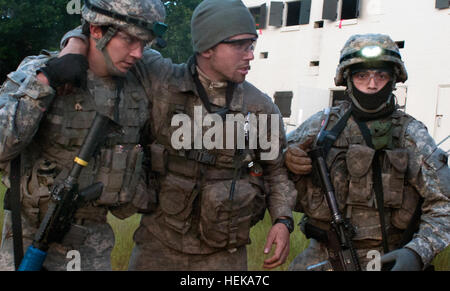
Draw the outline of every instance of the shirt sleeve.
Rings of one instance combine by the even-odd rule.
[[[423,124],[416,120],[412,120],[408,126],[405,137],[405,146],[409,151],[408,180],[424,199],[419,229],[412,239],[405,247],[414,251],[420,256],[425,267],[430,264],[434,257],[450,244],[450,173],[448,165],[448,156],[444,151],[437,147],[434,141]]]
[[[7,79],[0,89],[0,163],[5,163],[12,159],[26,147],[37,131],[39,123],[44,113],[50,105],[54,97],[55,93],[53,88],[38,81],[36,77],[36,70],[43,66],[49,59],[48,55],[28,57],[23,61],[15,72],[8,74]]]

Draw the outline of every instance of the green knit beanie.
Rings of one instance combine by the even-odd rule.
[[[195,8],[191,21],[191,32],[194,52],[203,52],[211,48],[220,42],[230,37],[241,34],[252,34],[257,35],[255,22],[248,8],[243,4],[241,0],[204,0]]]

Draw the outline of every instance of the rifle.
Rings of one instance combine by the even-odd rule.
[[[330,176],[325,159],[326,155],[323,147],[316,145],[309,153],[313,163],[313,168],[317,177],[320,179],[320,183],[330,210],[331,216],[331,232],[328,232],[328,244],[329,248],[330,262],[334,270],[345,271],[360,271],[361,269],[356,252],[352,243],[352,239],[355,234],[354,228],[347,219],[344,219],[338,207],[334,188],[331,182]]]
[[[87,166],[89,161],[97,147],[102,143],[111,130],[117,128],[118,125],[105,116],[97,113],[78,155],[74,158],[74,163],[70,172],[66,179],[56,184],[52,187],[48,209],[44,218],[40,225],[39,229],[34,238],[32,245],[28,248],[20,265],[18,271],[40,271],[47,255],[47,251],[51,243],[56,242],[61,242],[65,235],[70,230],[76,210],[88,202],[96,199],[102,194],[103,185],[101,182],[95,183],[80,191],[78,188],[78,178],[83,167]]]

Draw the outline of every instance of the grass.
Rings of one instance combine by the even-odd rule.
[[[125,220],[120,220],[109,214],[108,221],[114,230],[116,237],[116,243],[111,256],[112,262],[113,270],[127,270],[129,257],[134,244],[132,239],[134,231],[138,227],[140,219],[140,215],[135,215]],[[252,243],[247,247],[248,257],[248,269],[251,271],[262,271],[263,261],[272,254],[264,255],[263,250],[267,234],[271,224],[269,215],[266,213],[265,218],[257,224],[251,230],[250,236]],[[291,234],[290,243],[290,253],[286,263],[272,270],[280,271],[287,270],[290,263],[294,258],[298,254],[307,247],[308,241],[296,226],[296,230]],[[439,254],[433,261],[436,270],[443,271],[450,271],[450,247],[447,247],[444,251]],[[0,182],[0,232],[3,225],[3,199],[5,188]],[[301,213],[294,213],[295,226],[301,219]]]

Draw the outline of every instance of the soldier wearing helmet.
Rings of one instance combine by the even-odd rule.
[[[121,126],[120,133],[108,135],[106,142],[99,146],[90,162],[81,172],[78,182],[80,190],[96,182],[103,182],[103,189],[99,198],[77,210],[73,226],[61,242],[52,243],[43,267],[49,270],[111,270],[111,254],[114,244],[114,233],[105,218],[109,210],[119,218],[125,218],[139,209],[144,210],[148,206],[142,172],[143,148],[140,144],[141,132],[149,118],[147,93],[133,68],[141,58],[145,46],[162,36],[166,29],[164,7],[160,0],[90,0],[85,2],[82,13],[84,30],[90,44],[86,57],[78,54],[67,54],[58,58],[53,52],[26,58],[15,72],[10,73],[0,93],[1,104],[0,113],[0,168],[6,172],[3,176],[4,184],[10,187],[9,174],[9,163],[15,157],[20,155],[22,163],[21,178],[21,212],[23,244],[26,248],[31,242],[46,212],[51,188],[58,181],[66,178],[75,157],[82,145],[97,112],[106,116]],[[13,270],[13,246],[11,213],[6,210],[0,254],[0,270]],[[75,85],[71,93],[63,96],[55,91],[67,82]],[[79,251],[79,256],[66,258],[69,251]]]
[[[353,230],[351,241],[356,253],[358,270],[422,270],[428,268],[433,258],[449,244],[450,240],[450,195],[450,174],[447,154],[437,146],[422,123],[398,109],[393,91],[397,82],[406,82],[407,73],[397,46],[388,35],[366,34],[351,36],[342,49],[335,79],[336,86],[346,86],[348,100],[314,115],[288,135],[288,147],[285,164],[290,171],[298,192],[296,210],[305,213],[300,226],[307,238],[311,238],[309,247],[295,258],[290,267],[291,270],[340,270],[337,248],[333,243],[330,210],[308,154],[309,149],[319,145],[326,149],[326,161],[336,196],[337,206]],[[383,254],[381,258],[375,254]]]

